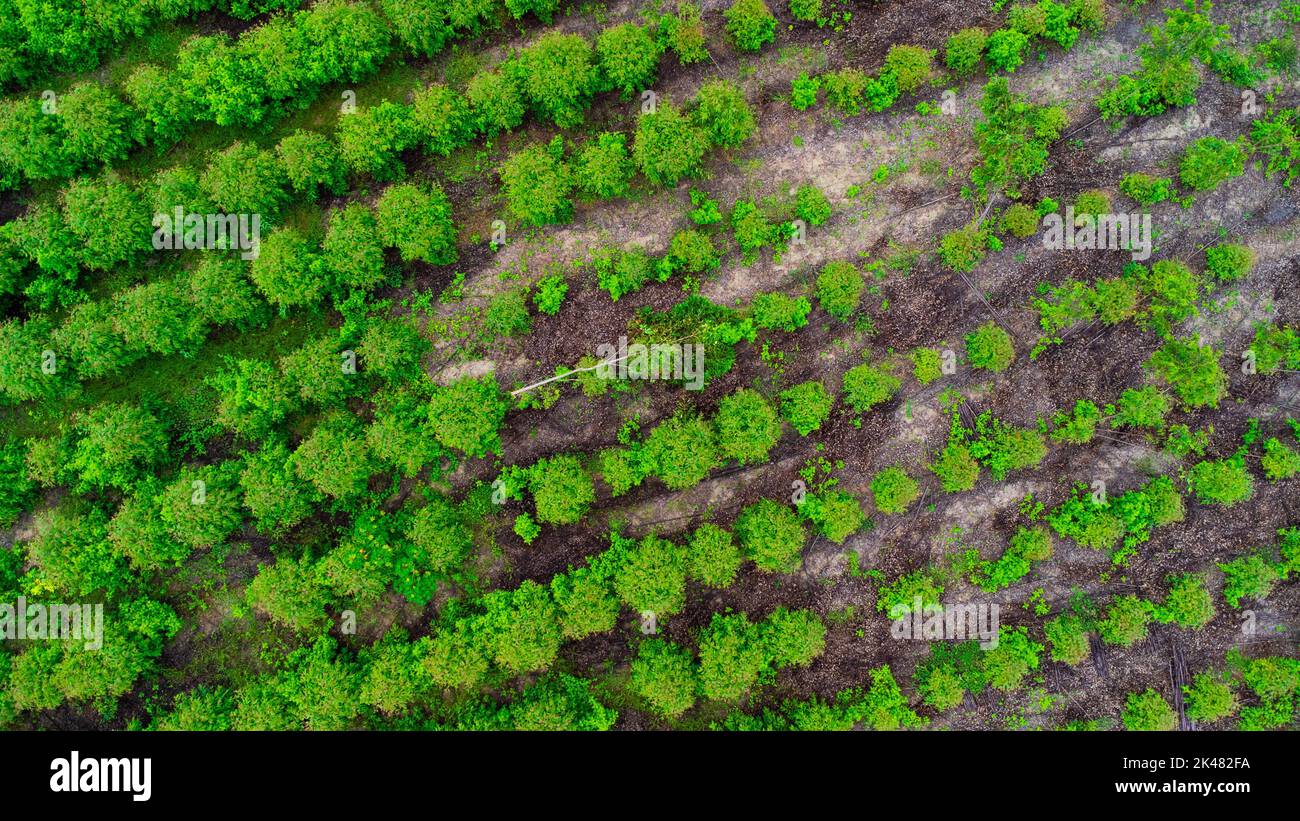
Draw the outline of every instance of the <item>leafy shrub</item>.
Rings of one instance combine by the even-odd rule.
[[[972,489],[978,481],[980,470],[980,463],[971,452],[970,448],[964,444],[950,441],[934,460],[930,463],[929,468],[939,479],[944,490],[949,493],[960,492]]]
[[[756,121],[742,90],[735,83],[725,80],[715,80],[703,84],[696,94],[693,119],[714,145],[729,148],[737,147],[750,138],[756,130]]]
[[[1206,270],[1220,282],[1227,283],[1236,281],[1246,276],[1254,267],[1256,256],[1253,250],[1247,246],[1229,243],[1225,243],[1206,249]]]
[[[804,221],[811,226],[820,226],[830,218],[832,211],[829,201],[824,193],[818,188],[810,184],[803,184],[796,190],[795,211],[796,217]]]
[[[816,296],[822,308],[833,317],[846,322],[858,308],[865,285],[864,279],[858,268],[851,263],[842,261],[831,261],[824,265],[816,281]]]
[[[1033,429],[1017,427],[993,418],[990,412],[985,412],[977,418],[977,438],[970,443],[970,453],[989,469],[995,480],[1002,481],[1010,471],[1037,466],[1046,455],[1047,449],[1043,434]]]
[[[1289,328],[1280,328],[1274,325],[1257,325],[1255,338],[1249,348],[1255,355],[1257,372],[1264,374],[1272,374],[1284,366],[1291,370],[1300,370],[1300,334]]]
[[[918,46],[906,45],[894,45],[889,48],[884,63],[885,71],[890,72],[895,76],[901,94],[909,94],[917,90],[928,81],[933,73],[933,58],[936,52]]]
[[[1227,508],[1253,497],[1254,488],[1253,480],[1245,466],[1243,459],[1231,459],[1207,460],[1197,463],[1189,472],[1187,478],[1189,488],[1202,504],[1217,504]]]
[[[612,301],[617,301],[620,297],[638,290],[648,282],[652,274],[652,264],[650,258],[639,247],[626,250],[605,249],[593,255],[593,268],[597,275],[598,285],[609,293]]]
[[[502,166],[499,172],[511,215],[528,225],[537,226],[554,223],[563,223],[572,219],[573,205],[570,196],[574,183],[571,171],[554,150],[533,144],[513,154]]]
[[[630,23],[605,28],[596,39],[596,51],[601,70],[608,84],[622,93],[624,99],[629,99],[633,93],[648,87],[656,76],[661,48],[645,27]]]
[[[1112,416],[1112,428],[1130,427],[1158,430],[1164,428],[1164,418],[1169,410],[1169,402],[1159,390],[1151,385],[1139,389],[1127,388],[1122,394],[1116,407],[1107,409]]]
[[[702,175],[704,154],[708,151],[709,136],[669,102],[664,101],[652,112],[642,114],[639,118],[633,148],[633,157],[642,173],[653,183],[666,187],[672,187],[685,178]]]
[[[413,139],[422,144],[427,152],[439,156],[446,157],[469,142],[474,135],[475,117],[463,95],[441,84],[435,83],[421,89],[414,96],[412,112]]]
[[[383,247],[379,237],[378,225],[372,210],[360,202],[353,202],[331,213],[323,244],[322,264],[333,275],[334,285],[343,290],[352,289],[369,290],[382,282],[385,275]]]
[[[541,527],[526,511],[516,516],[512,529],[515,534],[522,540],[525,545],[531,545],[541,533]]]
[[[435,391],[429,403],[429,418],[438,439],[445,446],[456,449],[472,457],[479,457],[500,451],[499,429],[506,413],[507,405],[493,376],[488,375],[480,378],[465,377]]]
[[[776,20],[762,0],[734,0],[724,13],[726,20],[726,28],[737,48],[741,51],[759,51],[764,44],[772,42],[775,38]]]
[[[672,240],[666,257],[674,272],[682,272],[690,274],[700,274],[716,269],[720,263],[718,251],[709,235],[696,229],[686,229],[675,234]]]
[[[1201,629],[1213,619],[1215,613],[1211,597],[1204,584],[1204,579],[1195,574],[1185,574],[1174,579],[1164,601],[1154,609],[1154,618],[1161,623],[1172,623],[1184,628]]]
[[[456,232],[451,216],[451,205],[443,190],[434,183],[423,189],[409,183],[388,186],[375,205],[379,238],[385,245],[397,248],[404,261],[422,260],[434,265],[448,264],[456,260]]]
[[[985,44],[985,58],[988,64],[992,69],[1012,73],[1024,62],[1024,51],[1028,44],[1029,38],[1021,32],[1011,29],[999,29],[990,35]]]
[[[722,589],[730,586],[743,561],[743,557],[730,532],[710,523],[705,523],[696,529],[692,535],[689,544],[688,570],[691,577],[712,588]]]
[[[1265,600],[1279,577],[1277,569],[1261,555],[1254,554],[1240,557],[1226,563],[1218,563],[1218,568],[1226,575],[1223,591],[1226,601],[1234,608],[1239,608],[1241,599]]]
[[[93,408],[74,422],[79,436],[66,467],[78,475],[76,488],[80,492],[110,488],[128,489],[164,459],[167,451],[168,439],[165,427],[153,414],[143,408],[123,403],[106,403]]]
[[[621,601],[638,613],[650,612],[659,617],[667,616],[680,612],[685,605],[686,555],[682,547],[670,541],[651,535],[641,540],[637,547],[629,551],[614,577],[614,588]]]
[[[542,523],[571,524],[579,521],[595,498],[594,483],[576,456],[569,454],[562,454],[537,461],[529,470],[529,486],[535,498],[537,520]]]
[[[913,375],[921,385],[926,385],[942,377],[942,359],[939,351],[929,348],[920,347],[913,350],[909,355],[913,365]]]
[[[1089,658],[1091,650],[1087,628],[1083,620],[1078,615],[1064,614],[1056,617],[1044,623],[1045,635],[1051,647],[1050,656],[1053,661],[1060,661],[1075,667]]]
[[[813,380],[796,385],[784,391],[780,395],[782,416],[788,420],[800,434],[805,436],[819,429],[829,416],[833,399],[820,381]]]
[[[323,264],[318,247],[296,228],[286,226],[273,231],[261,241],[258,257],[251,263],[250,278],[268,301],[282,310],[297,306],[314,304],[323,296],[327,282],[320,270]]]
[[[974,269],[985,257],[989,236],[988,231],[973,221],[966,226],[946,233],[940,241],[939,255],[947,266],[955,270],[965,273]]]
[[[1100,412],[1094,403],[1087,400],[1077,400],[1071,416],[1059,411],[1053,418],[1054,429],[1051,434],[1052,440],[1072,444],[1085,444],[1092,440],[1096,426],[1100,420]]]
[[[807,496],[800,508],[800,512],[809,518],[826,539],[836,544],[842,544],[848,536],[857,531],[868,521],[857,498],[843,491],[829,490],[824,492]]]
[[[876,365],[865,364],[852,368],[844,374],[843,388],[847,404],[859,413],[864,413],[877,405],[886,402],[894,396],[901,386],[900,380],[892,374],[887,362]]]
[[[1176,193],[1173,188],[1171,180],[1142,173],[1129,173],[1122,179],[1119,187],[1121,192],[1143,205],[1151,205],[1166,201],[1174,198]]]
[[[689,0],[678,0],[676,14],[661,18],[660,31],[667,41],[669,47],[676,53],[681,64],[687,65],[709,59],[700,6]]]
[[[756,326],[768,330],[777,330],[792,332],[806,325],[808,314],[811,310],[811,305],[806,297],[793,297],[778,293],[760,293],[755,296],[751,305],[752,317]]]
[[[1275,482],[1284,479],[1288,479],[1300,472],[1300,453],[1274,437],[1267,440],[1264,446],[1264,453],[1261,459],[1261,467],[1266,477]]]
[[[821,84],[817,78],[808,76],[807,72],[803,72],[792,81],[790,99],[791,105],[795,110],[804,111],[816,105]]]
[[[1195,674],[1192,684],[1183,686],[1186,704],[1186,713],[1189,720],[1202,723],[1213,723],[1234,714],[1238,708],[1238,701],[1230,686],[1220,678],[1208,672]]]
[[[551,592],[560,614],[563,635],[569,639],[578,639],[612,630],[616,625],[621,605],[613,594],[608,578],[591,567],[584,567],[553,576],[551,583]]]
[[[726,615],[715,613],[707,627],[701,632],[698,643],[700,660],[698,673],[701,695],[708,699],[723,701],[735,701],[741,698],[757,681],[765,666],[764,650],[758,626],[753,624],[744,613]]]
[[[1244,174],[1248,145],[1244,140],[1230,143],[1216,137],[1204,137],[1190,144],[1180,164],[1180,179],[1184,185],[1196,191],[1211,191],[1227,179]]]
[[[806,536],[803,526],[793,510],[769,499],[764,499],[746,507],[737,519],[735,526],[735,533],[746,556],[753,560],[761,572],[790,573],[797,572],[803,562],[801,554]]]
[[[790,0],[788,6],[792,17],[797,20],[807,22],[816,22],[820,17],[822,13],[822,0]]]
[[[504,72],[484,70],[477,73],[470,79],[465,95],[474,119],[474,128],[490,139],[503,132],[513,130],[523,122],[526,108],[520,89],[513,79]]]
[[[514,590],[497,590],[484,596],[483,601],[486,611],[483,618],[486,641],[493,660],[508,673],[515,674],[546,669],[556,657],[561,641],[558,611],[547,588],[527,579]]]
[[[344,499],[360,495],[366,491],[369,477],[381,469],[371,455],[365,441],[364,432],[353,415],[345,411],[333,411],[328,414],[299,446],[293,455],[294,468],[300,478],[312,484],[320,492],[338,499]]]
[[[988,35],[983,29],[975,27],[960,30],[948,38],[945,49],[945,62],[948,68],[959,76],[967,76],[974,73],[983,57]]]
[[[1015,354],[1014,344],[1009,334],[994,322],[991,321],[982,325],[966,337],[966,356],[972,367],[989,370],[996,373],[1006,370],[1014,360]]]
[[[843,114],[854,116],[861,113],[865,93],[868,81],[867,75],[859,69],[847,68],[826,73],[821,78],[821,85],[826,93],[827,100]]]
[[[714,421],[717,431],[718,447],[724,457],[734,459],[743,464],[767,462],[769,452],[780,437],[781,426],[777,413],[760,394],[752,390],[742,388],[723,398],[720,402]]]
[[[1153,689],[1149,688],[1141,694],[1129,694],[1122,715],[1122,721],[1126,730],[1135,731],[1172,731],[1179,725],[1177,716],[1164,697]]]
[[[1001,215],[1001,227],[1018,239],[1025,239],[1034,234],[1038,229],[1040,218],[1035,210],[1021,203],[1014,203]]]
[[[1030,640],[1024,627],[1013,628],[1003,624],[1000,628],[996,647],[986,650],[984,654],[984,665],[989,684],[999,690],[1010,691],[1020,687],[1026,675],[1038,669],[1043,646]]]
[[[635,171],[626,146],[626,135],[619,133],[603,132],[584,146],[577,156],[574,167],[578,187],[590,195],[605,198],[621,197],[627,194]]]
[[[631,665],[631,688],[639,696],[647,701],[656,713],[668,718],[676,718],[695,705],[697,686],[693,661],[690,652],[680,647],[656,638],[642,643]]]
[[[1104,642],[1128,648],[1147,637],[1149,623],[1153,617],[1153,605],[1131,594],[1115,598],[1105,617],[1097,625],[1098,634]]]
[[[417,135],[410,107],[386,100],[376,106],[360,110],[341,118],[338,125],[337,136],[340,157],[348,168],[357,173],[367,174],[380,182],[396,180],[404,175],[404,168],[400,160],[400,153],[415,144]]]
[[[644,444],[642,452],[643,463],[647,472],[657,476],[672,490],[680,490],[695,486],[719,463],[717,435],[710,423],[702,418],[679,414],[659,424],[651,433]]]
[[[769,663],[779,668],[806,666],[824,652],[826,627],[816,613],[810,610],[789,610],[779,606],[760,626],[760,633]]]
[[[1169,384],[1187,406],[1192,408],[1217,407],[1219,402],[1227,393],[1227,379],[1218,362],[1220,353],[1210,346],[1201,346],[1193,337],[1182,340],[1171,339],[1151,356],[1146,366]]]
[[[503,69],[520,88],[535,111],[562,129],[573,128],[582,122],[589,100],[599,87],[600,73],[592,46],[580,35],[552,31],[540,36]]]
[[[882,512],[888,514],[898,514],[904,512],[920,494],[919,485],[900,467],[890,467],[877,472],[872,478],[870,486],[875,505]]]

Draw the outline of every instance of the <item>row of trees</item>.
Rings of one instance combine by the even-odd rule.
[[[0,85],[26,84],[54,72],[90,70],[115,46],[152,29],[204,12],[217,10],[246,21],[268,12],[296,9],[301,0],[149,0],[127,5],[118,5],[105,2],[32,2],[28,0],[6,0],[0,6],[0,16],[5,21],[0,28]]]

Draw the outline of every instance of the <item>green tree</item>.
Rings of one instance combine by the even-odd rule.
[[[323,267],[332,274],[335,285],[341,289],[369,290],[380,284],[385,277],[383,246],[378,223],[372,210],[362,203],[354,202],[331,212],[323,244]],[[430,248],[443,248],[445,238],[432,243]]]
[[[798,571],[802,564],[802,551],[806,538],[805,530],[796,513],[788,507],[769,499],[763,499],[746,507],[737,518],[735,531],[745,555],[762,571],[787,574]]]
[[[479,457],[500,451],[499,431],[506,414],[507,407],[494,377],[487,375],[480,378],[466,377],[436,391],[429,403],[429,418],[439,441],[447,447],[456,449],[472,457]]]
[[[637,546],[629,551],[614,577],[614,589],[621,601],[638,613],[650,612],[661,618],[681,612],[685,604],[686,556],[682,547],[670,541],[652,535],[643,538]]]
[[[724,13],[726,20],[726,28],[738,50],[755,52],[761,50],[763,45],[774,41],[777,21],[763,0],[734,0]]]
[[[285,226],[274,230],[261,241],[258,256],[251,264],[251,278],[264,297],[283,312],[289,308],[314,304],[320,300],[329,284],[323,269],[324,264],[318,245],[293,226]]]
[[[638,167],[651,182],[664,187],[674,187],[683,179],[701,175],[709,138],[705,131],[695,125],[671,103],[663,100],[652,112],[644,113],[639,117],[633,147],[633,155]]]
[[[488,594],[483,600],[486,611],[484,618],[488,644],[494,661],[507,672],[514,675],[546,669],[554,660],[560,647],[562,636],[558,610],[547,589],[532,581],[525,581],[513,591],[500,590]]]
[[[379,238],[384,245],[397,248],[404,261],[422,260],[433,265],[448,265],[457,259],[456,229],[453,223],[450,202],[441,188],[432,183],[423,188],[410,184],[399,184],[388,187],[375,205]]]
[[[91,270],[106,271],[121,263],[131,260],[150,250],[150,218],[141,196],[113,172],[108,172],[101,177],[76,179],[63,193],[63,205],[68,228],[82,245],[81,262]]]
[[[634,93],[650,87],[656,77],[661,50],[659,45],[645,27],[630,22],[604,29],[597,37],[596,50],[600,68],[608,85],[613,89],[620,91],[624,100],[629,99]]]
[[[594,197],[607,198],[621,197],[627,195],[635,170],[626,145],[626,135],[618,132],[603,132],[594,139],[587,142],[577,155],[574,165],[577,186],[586,193]]]
[[[445,157],[469,142],[474,134],[474,116],[465,97],[441,84],[435,83],[419,90],[414,97],[412,116],[413,139],[423,144],[426,150],[430,153]]]
[[[711,622],[701,633],[699,640],[699,659],[698,679],[701,694],[707,699],[736,702],[756,684],[765,666],[765,652],[759,627],[753,624],[743,612],[729,615],[714,613]]]
[[[228,462],[215,465],[183,466],[175,479],[162,490],[160,516],[171,537],[196,549],[211,547],[220,543],[241,528],[243,517],[241,501],[237,487],[239,462]]]
[[[268,222],[274,220],[288,199],[286,174],[272,151],[259,149],[251,143],[236,142],[216,156],[202,174],[200,181],[203,191],[217,208],[228,214],[258,214]]]
[[[706,135],[713,145],[729,148],[738,147],[753,135],[757,126],[754,115],[740,87],[734,83],[726,80],[715,80],[703,84],[696,94],[693,118]]]
[[[337,137],[340,157],[346,166],[355,173],[368,175],[380,182],[396,180],[405,174],[400,158],[400,153],[416,144],[420,136],[410,107],[389,100],[341,117],[338,124]]]
[[[355,497],[366,491],[369,478],[380,469],[365,444],[364,432],[355,417],[349,411],[337,410],[328,413],[298,447],[291,458],[296,474],[325,495],[340,499]]]
[[[573,128],[582,122],[585,110],[600,84],[600,71],[592,45],[579,35],[550,32],[539,37],[519,54],[518,58],[504,66],[503,70],[517,82],[535,111],[561,128]]]
[[[1129,694],[1122,715],[1122,721],[1126,730],[1135,731],[1168,731],[1175,730],[1179,724],[1177,716],[1164,697],[1152,688],[1149,688],[1141,694]]]
[[[346,169],[337,145],[325,136],[315,131],[298,130],[280,140],[276,148],[276,153],[284,172],[287,181],[296,194],[314,200],[321,191],[337,196],[346,190]]]
[[[477,73],[470,79],[466,92],[466,97],[475,120],[475,128],[490,139],[503,132],[512,130],[522,124],[525,114],[525,105],[520,88],[506,72],[484,70]]]
[[[122,403],[106,403],[92,409],[75,421],[79,435],[68,466],[79,475],[78,490],[83,492],[111,487],[126,490],[162,461],[167,453],[168,439],[165,426],[150,412],[140,407]]]
[[[321,629],[329,619],[325,609],[329,603],[328,591],[323,585],[318,568],[305,560],[301,562],[289,557],[283,557],[269,565],[259,565],[258,572],[245,591],[249,606],[260,612],[264,613],[274,621],[298,632],[309,633]]]
[[[901,386],[900,380],[891,373],[888,363],[881,363],[876,365],[864,364],[853,368],[845,373],[843,387],[847,404],[859,413],[864,413],[876,406],[890,400],[897,392]]]
[[[578,522],[595,499],[595,490],[593,480],[576,455],[561,454],[538,461],[529,470],[529,487],[533,494],[536,507],[537,520],[542,523],[571,524]]]
[[[690,576],[708,587],[723,589],[732,584],[743,561],[743,557],[730,532],[714,524],[706,523],[699,526],[692,535],[688,545],[688,571]]]
[[[765,399],[755,391],[742,388],[723,398],[720,402],[714,422],[717,430],[718,446],[724,457],[734,459],[743,464],[764,462],[780,437],[781,426],[777,413]]]
[[[294,469],[290,451],[283,442],[272,442],[245,457],[239,480],[244,505],[253,518],[256,529],[264,535],[276,535],[302,522],[312,514],[321,498],[315,487],[303,480]]]
[[[787,419],[801,435],[806,436],[810,433],[819,429],[829,416],[833,400],[821,382],[813,380],[796,385],[780,393],[782,416]]]
[[[697,685],[694,663],[688,650],[655,637],[642,643],[631,666],[631,687],[636,694],[647,701],[656,713],[667,718],[675,719],[695,705]]]
[[[994,322],[991,321],[982,325],[966,337],[966,356],[972,367],[989,370],[995,373],[1005,371],[1015,358],[1014,344],[1009,334]]]
[[[534,144],[515,153],[501,166],[500,175],[511,215],[528,225],[538,226],[553,223],[564,223],[572,219],[573,205],[571,198],[574,182],[571,170],[556,151]]]

